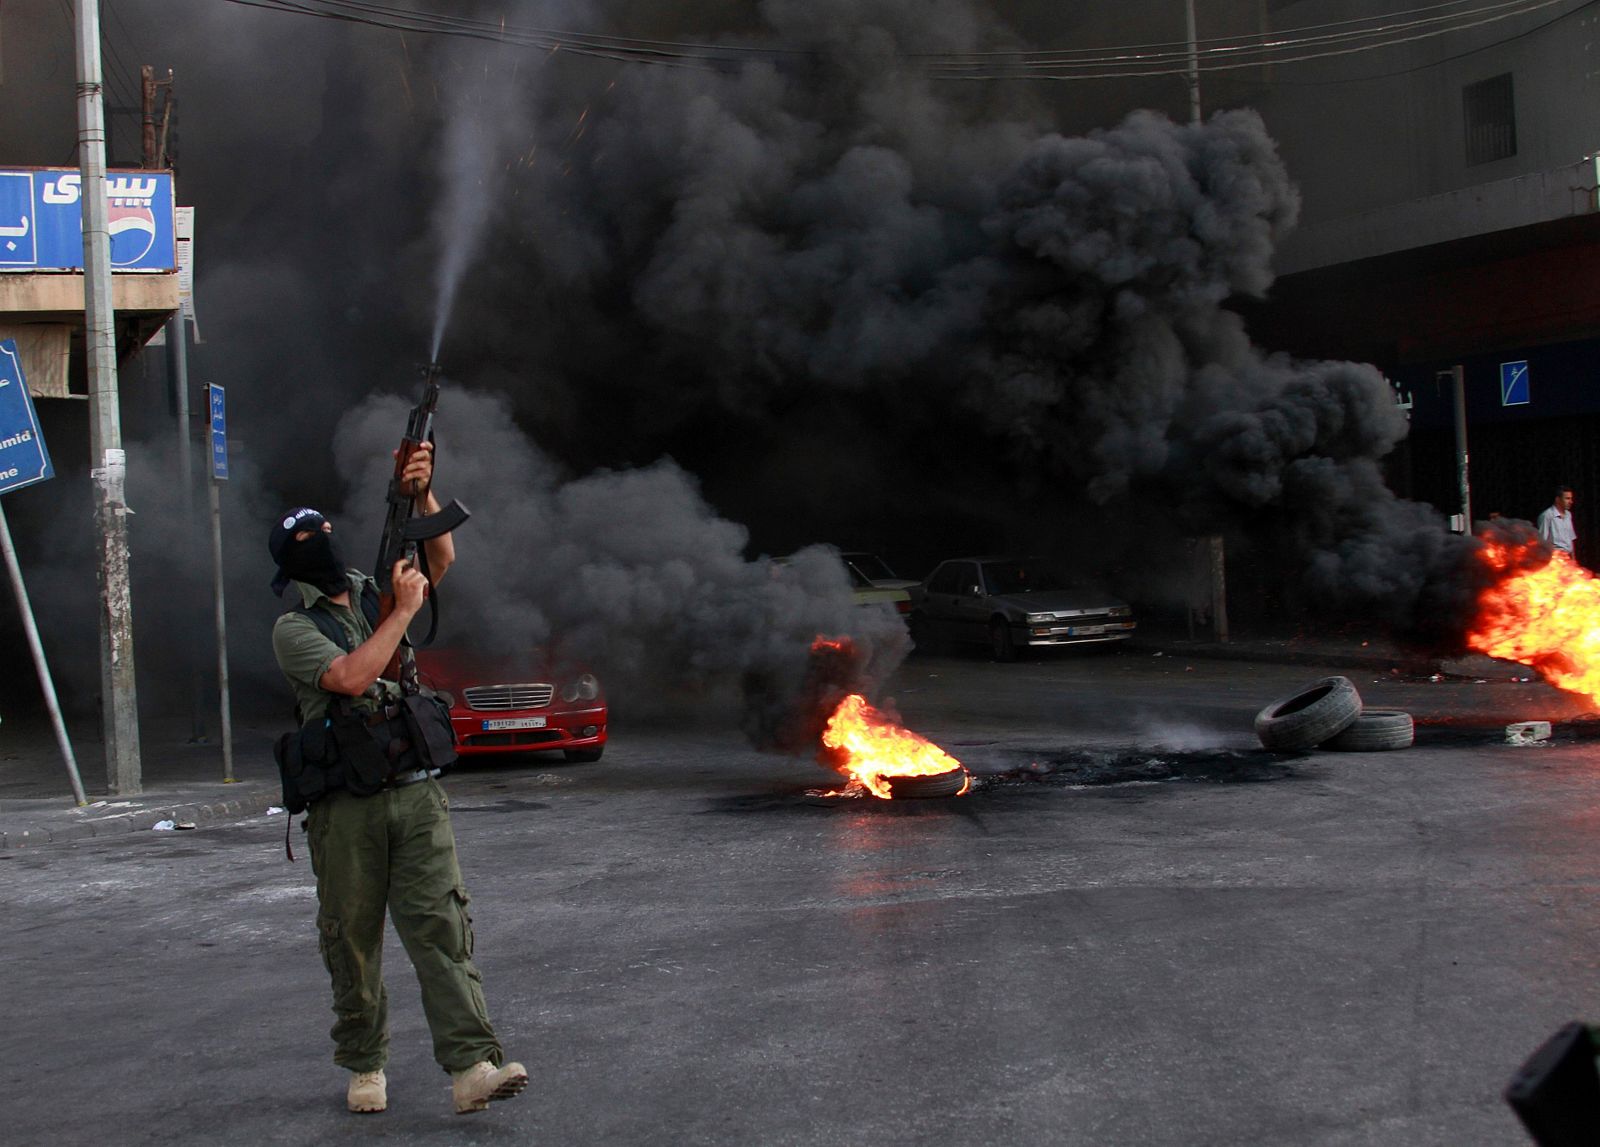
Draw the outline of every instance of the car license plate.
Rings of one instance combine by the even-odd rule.
[[[1106,629],[1105,625],[1091,625],[1087,626],[1076,626],[1069,629],[1069,635],[1076,636],[1080,636],[1101,635],[1105,633]]]
[[[541,728],[546,727],[547,719],[541,715],[537,717],[490,719],[482,719],[481,726],[483,732],[510,730],[519,730]]]

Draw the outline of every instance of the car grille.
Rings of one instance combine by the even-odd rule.
[[[530,745],[561,741],[567,737],[566,731],[559,729],[537,730],[470,734],[463,737],[460,743],[467,747],[498,747],[517,745]]]
[[[502,711],[545,707],[550,704],[555,689],[552,684],[541,683],[537,684],[507,684],[469,687],[463,690],[463,695],[469,708],[479,711]]]

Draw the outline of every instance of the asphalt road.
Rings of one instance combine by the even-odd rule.
[[[450,1115],[447,1079],[433,1064],[410,970],[395,940],[387,951],[394,1038],[388,1114],[358,1117],[343,1112],[343,1073],[331,1066],[326,978],[315,947],[310,867],[283,859],[283,818],[21,849],[0,860],[5,1017],[0,1054],[3,1144],[339,1144],[719,1144],[1446,1145],[1527,1143],[1499,1094],[1521,1060],[1563,1021],[1595,1015],[1599,742],[1571,736],[1543,748],[1497,744],[1496,723],[1570,708],[1543,685],[1355,678],[1368,704],[1409,708],[1425,723],[1417,747],[1398,753],[1273,757],[1254,748],[1250,716],[1316,670],[1123,654],[996,665],[963,658],[913,659],[892,690],[909,724],[969,763],[985,782],[962,799],[887,803],[818,797],[830,777],[815,765],[751,752],[717,704],[650,726],[619,721],[604,761],[466,770],[448,779],[490,1008],[508,1049],[534,1076],[525,1096],[470,1118]]]

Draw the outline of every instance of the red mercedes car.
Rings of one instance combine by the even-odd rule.
[[[601,758],[607,738],[607,703],[597,677],[582,669],[553,670],[538,657],[494,658],[465,649],[436,647],[416,651],[420,683],[447,697],[461,757],[558,750],[571,762],[593,762]]]

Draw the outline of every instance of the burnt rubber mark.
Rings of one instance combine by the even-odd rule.
[[[1029,751],[1010,749],[992,751],[981,765],[974,761],[974,786],[966,795],[938,800],[884,800],[876,798],[827,796],[825,788],[784,785],[762,792],[717,798],[710,802],[708,812],[747,813],[814,810],[888,816],[965,816],[1011,804],[1009,798],[1028,791],[1155,784],[1254,784],[1296,778],[1311,761],[1307,754],[1289,755],[1259,750],[1208,750],[1186,751],[1107,747],[1094,749]]]
[[[506,798],[489,805],[463,805],[452,802],[450,810],[451,816],[472,813],[503,814],[519,812],[546,810],[550,808],[549,804],[542,802],[525,800],[516,798]]]
[[[971,793],[964,796],[933,799],[909,799],[887,800],[869,796],[836,797],[824,795],[827,790],[819,787],[800,788],[786,785],[771,791],[715,798],[708,802],[708,811],[716,813],[813,812],[828,814],[839,811],[876,816],[920,816],[947,817],[966,813]]]
[[[1101,787],[1139,782],[1229,784],[1262,783],[1294,777],[1296,764],[1306,758],[1259,750],[1167,750],[1120,747],[1068,750],[1050,750],[1026,754],[1007,752],[1007,758],[1026,757],[1022,762],[983,776],[983,789],[1014,788],[1041,784],[1056,787]]]

